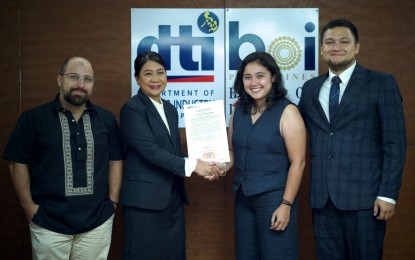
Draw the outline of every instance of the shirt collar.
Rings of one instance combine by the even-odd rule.
[[[340,77],[341,81],[344,85],[347,85],[348,81],[349,81],[352,74],[356,66],[356,61],[354,61],[354,62],[349,68],[344,71],[339,75],[338,76]],[[333,77],[336,76],[330,69],[329,71],[329,78],[330,82]]]
[[[151,98],[149,98],[150,100],[157,110],[161,110],[165,109],[163,107],[163,102],[161,98],[160,99],[160,103],[159,103],[155,101]]]

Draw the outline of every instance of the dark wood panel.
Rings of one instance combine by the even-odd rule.
[[[415,195],[415,175],[413,174],[415,171],[415,145],[409,145],[406,160],[399,201],[397,201],[396,212],[395,216],[388,222],[385,240],[384,257],[385,260],[405,259],[415,259],[415,222],[413,221],[415,214],[413,207]]]
[[[17,8],[17,3],[10,1],[0,2],[0,77],[1,81],[0,92],[0,151],[2,152],[9,136],[20,112],[20,95],[19,72],[20,61],[19,56],[19,31],[18,22],[19,14]],[[1,258],[8,259],[20,259],[22,255],[23,231],[22,226],[25,222],[11,183],[8,171],[8,164],[5,160],[0,160],[0,197],[3,198],[0,204],[0,223],[4,223],[0,235],[0,246]]]
[[[211,259],[225,259],[223,254],[226,247],[225,232],[226,228],[224,219],[228,217],[224,215],[225,204],[224,195],[224,187],[225,179],[213,182],[208,182],[195,174],[186,181],[187,186],[190,199],[190,204],[185,207],[186,217],[187,253],[189,258],[210,260]],[[205,245],[203,248],[199,245]]]
[[[359,28],[361,44],[358,60],[363,66],[392,73],[397,77],[404,101],[409,146],[402,188],[396,215],[389,223],[385,241],[384,259],[415,259],[415,240],[413,219],[415,215],[413,204],[415,180],[411,173],[415,170],[413,159],[415,155],[415,92],[412,87],[415,77],[412,71],[415,52],[411,51],[415,43],[415,19],[412,13],[415,8],[415,2],[408,0],[399,1],[383,0],[364,2],[356,0],[344,1],[316,0],[311,1],[291,0],[276,1],[272,0],[248,1],[233,0],[219,1],[182,1],[178,4],[172,0],[150,1],[134,1],[130,0],[114,1],[57,1],[3,0],[0,4],[0,76],[2,83],[0,90],[0,145],[1,151],[21,111],[51,100],[58,91],[56,79],[62,61],[67,57],[75,55],[84,56],[92,61],[97,79],[92,100],[118,115],[120,106],[131,96],[130,27],[130,9],[139,7],[178,8],[320,8],[320,27],[330,19],[342,16],[354,22]],[[186,180],[192,205],[186,207],[187,242],[187,259],[234,259],[233,201],[234,195],[231,190],[233,171],[229,171],[227,178],[210,184],[195,176]],[[7,259],[30,259],[30,242],[26,224],[13,191],[7,171],[7,164],[3,159],[0,163],[0,195],[8,200],[1,202],[0,221],[8,224],[0,236],[0,250]],[[308,205],[309,173],[307,168],[299,193],[299,231],[300,259],[314,259],[314,240],[311,225],[311,210]],[[114,223],[113,240],[109,259],[120,259],[123,241],[122,212],[118,210]],[[183,151],[187,150],[185,143],[185,131],[181,129]],[[320,73],[328,69],[320,60]],[[19,79],[20,71],[22,80],[20,85]]]

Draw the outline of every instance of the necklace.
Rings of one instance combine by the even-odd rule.
[[[258,113],[258,114],[262,114],[266,109],[266,105],[264,105],[260,107],[252,107],[251,114],[254,115]]]

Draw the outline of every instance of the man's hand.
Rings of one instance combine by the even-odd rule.
[[[219,178],[218,173],[215,169],[213,169],[209,162],[203,161],[199,159],[197,161],[196,167],[194,171],[195,172],[200,176],[203,177],[203,178],[211,181]]]
[[[374,204],[373,215],[379,220],[386,220],[391,219],[395,212],[395,205],[391,203],[378,199],[377,198]]]
[[[29,223],[31,223],[35,214],[37,213],[39,206],[40,205],[35,204],[31,204],[31,205],[24,207],[23,208],[24,213]]]

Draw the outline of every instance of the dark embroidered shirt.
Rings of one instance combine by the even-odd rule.
[[[42,227],[55,232],[66,234],[77,234],[91,230],[105,222],[114,212],[114,208],[108,197],[109,182],[108,184],[109,160],[123,160],[122,150],[120,145],[118,124],[114,115],[110,112],[89,102],[81,118],[76,122],[71,112],[61,107],[58,95],[53,101],[22,113],[7,144],[3,155],[3,159],[29,165],[31,192],[34,202],[40,206],[32,221]]]

